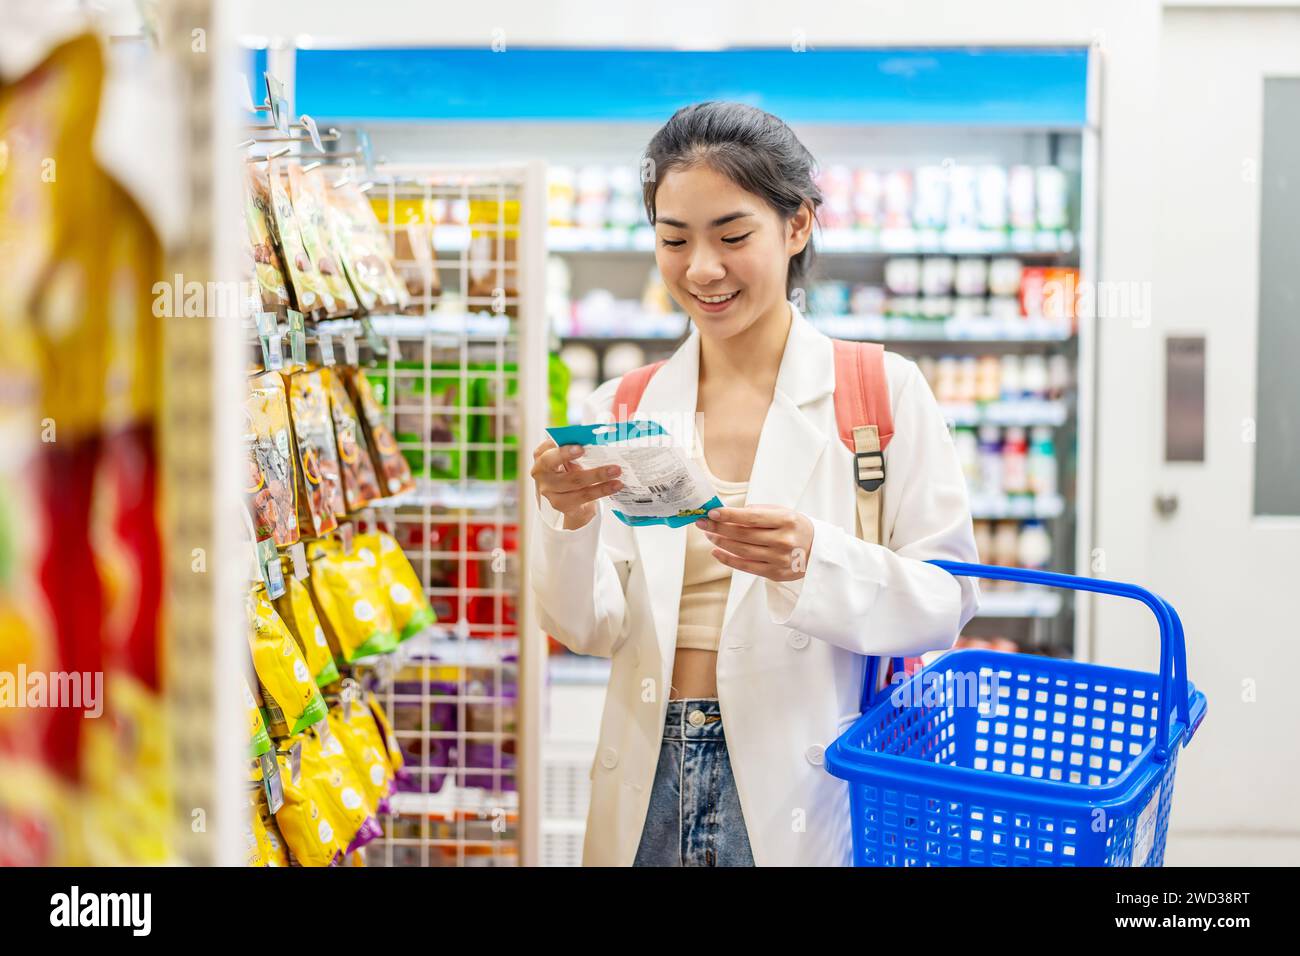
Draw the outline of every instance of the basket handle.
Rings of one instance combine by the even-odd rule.
[[[1147,589],[1132,584],[1057,572],[949,561],[936,559],[926,562],[942,568],[955,576],[983,578],[1108,594],[1133,599],[1145,604],[1157,618],[1161,642],[1160,675],[1160,704],[1158,708],[1158,725],[1154,758],[1163,764],[1169,757],[1168,742],[1169,704],[1172,700],[1184,725],[1183,744],[1189,742],[1196,729],[1191,723],[1187,690],[1185,638],[1181,621],[1172,606],[1162,598]],[[871,699],[880,658],[871,658],[868,663],[863,699]]]

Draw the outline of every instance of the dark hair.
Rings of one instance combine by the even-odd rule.
[[[747,191],[761,197],[787,221],[803,206],[811,204],[814,217],[824,198],[814,180],[817,166],[813,157],[783,120],[758,108],[735,102],[705,101],[679,109],[651,138],[642,161],[643,198],[650,224],[656,222],[655,199],[659,183],[671,169],[705,165],[721,173]],[[815,254],[811,237],[802,251],[790,258],[786,284],[787,296],[809,274]]]

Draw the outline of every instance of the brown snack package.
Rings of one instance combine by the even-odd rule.
[[[294,438],[298,453],[297,514],[301,535],[308,537],[318,537],[335,529],[338,524],[337,519],[346,515],[340,463],[334,433],[329,396],[321,369],[297,372],[284,377]]]
[[[336,442],[340,461],[346,510],[350,513],[360,510],[372,501],[384,497],[377,481],[365,435],[354,406],[341,376],[342,368],[334,370],[322,369],[321,373],[328,389]]]
[[[415,484],[408,462],[399,449],[381,408],[374,397],[368,377],[360,369],[348,368],[344,373],[345,382],[366,434],[367,443],[373,458],[375,470],[386,497],[414,489]]]
[[[305,249],[299,224],[277,160],[272,159],[267,162],[267,176],[271,210],[287,274],[292,284],[299,309],[305,317],[319,320],[336,311],[336,305],[324,282]]]
[[[272,231],[269,192],[266,182],[266,171],[261,163],[246,163],[245,188],[245,213],[247,242],[251,252],[255,277],[260,291],[263,309],[284,317],[292,304],[285,278],[279,252]]]
[[[271,537],[277,547],[292,545],[300,539],[295,500],[296,467],[284,385],[279,372],[270,372],[251,378],[244,406],[245,422],[244,439],[247,455],[247,483],[245,487],[246,502],[253,520],[255,538],[258,542]]]
[[[392,250],[371,205],[355,184],[347,183],[330,192],[329,199],[332,208],[340,214],[336,219],[336,232],[346,248],[345,261],[348,277],[362,306],[370,311],[382,308],[404,310],[411,304],[405,285],[398,279],[392,261]]]
[[[420,314],[435,307],[441,294],[441,283],[435,264],[432,226],[423,222],[411,222],[396,227],[394,233],[395,260],[398,272],[410,298],[410,304],[404,311],[413,314]]]
[[[292,163],[287,165],[289,189],[305,251],[320,275],[326,290],[333,301],[334,307],[329,314],[331,318],[352,315],[357,309],[357,302],[334,249],[333,230],[328,221],[323,173],[319,168],[305,173],[300,163]]]

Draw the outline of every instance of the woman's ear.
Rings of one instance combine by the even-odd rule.
[[[814,217],[811,205],[805,202],[787,221],[787,255],[794,256],[802,252],[809,241],[814,223]]]

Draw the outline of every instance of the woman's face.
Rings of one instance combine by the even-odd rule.
[[[703,164],[690,168],[672,168],[659,184],[655,198],[657,266],[671,296],[688,314],[703,334],[724,339],[743,331],[786,300],[786,280],[789,258],[805,248],[813,222],[807,206],[788,221],[758,196],[746,191],[726,176]]]

